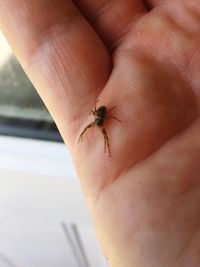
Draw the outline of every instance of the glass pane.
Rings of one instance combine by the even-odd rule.
[[[43,139],[61,141],[61,138],[53,120],[38,94],[15,57],[12,53],[6,41],[0,32],[0,134],[34,138],[39,139]]]

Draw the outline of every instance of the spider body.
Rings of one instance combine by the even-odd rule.
[[[104,122],[109,118],[112,118],[118,120],[120,123],[121,121],[115,117],[109,115],[109,114],[116,106],[112,108],[108,111],[107,110],[106,106],[101,106],[98,108],[97,108],[95,103],[95,106],[91,113],[92,113],[94,117],[94,121],[87,125],[80,135],[78,142],[82,141],[84,133],[90,128],[94,126],[97,126],[101,131],[103,135],[104,139],[104,151],[105,153],[107,148],[110,157],[111,155],[109,141],[108,137],[107,132],[104,126]]]
[[[98,125],[98,127],[103,125],[105,120],[106,120],[107,114],[107,110],[105,106],[100,106],[96,111],[92,111],[94,112],[93,114],[95,117],[95,123],[97,127]]]

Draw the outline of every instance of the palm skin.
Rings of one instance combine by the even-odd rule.
[[[146,6],[140,1],[116,1],[116,11],[111,1],[109,14],[105,8],[95,13],[93,8],[99,9],[97,2],[88,0],[73,1],[77,9],[70,3],[60,0],[60,8],[55,4],[49,4],[45,1],[39,6],[38,1],[34,0],[29,8],[26,0],[18,0],[13,4],[11,0],[1,0],[0,5],[0,24],[18,57],[52,114],[72,155],[76,169],[81,179],[81,183],[99,241],[111,267],[169,267],[199,267],[200,257],[200,186],[200,125],[199,118],[200,96],[200,80],[199,76],[200,62],[200,2],[195,0],[181,1],[145,1]],[[112,120],[107,120],[105,125],[109,138],[111,150],[111,159],[103,150],[103,138],[98,128],[92,128],[85,134],[83,142],[79,144],[78,139],[84,127],[94,119],[90,114],[97,99],[100,99],[98,106],[105,105],[108,109],[117,106],[113,113],[122,123]],[[25,14],[15,14],[13,21],[8,21],[6,13],[14,10],[14,5],[19,5]],[[68,10],[71,24],[67,26],[63,10]],[[49,21],[57,18],[58,14],[64,19],[57,24]],[[23,19],[23,28],[14,27],[14,23]],[[109,15],[115,15],[123,27],[115,26],[116,21]],[[117,17],[117,4],[124,13],[122,17]],[[35,4],[37,23],[30,11]],[[74,19],[80,16],[77,10],[81,10],[86,19]],[[76,21],[76,32],[71,35],[73,21]],[[35,27],[42,24],[46,26],[36,32]],[[48,17],[41,16],[47,8]]]

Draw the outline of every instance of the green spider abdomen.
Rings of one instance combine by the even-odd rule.
[[[101,106],[97,109],[96,113],[96,117],[99,118],[105,118],[107,113],[106,107],[105,106]]]

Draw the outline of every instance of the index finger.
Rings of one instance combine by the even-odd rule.
[[[97,96],[108,78],[110,70],[110,57],[104,45],[93,29],[80,13],[71,1],[61,0],[53,1],[41,0],[0,0],[0,25],[10,44],[51,113],[55,120],[66,142],[70,145],[73,141],[74,134],[78,129],[81,117],[90,110]]]

